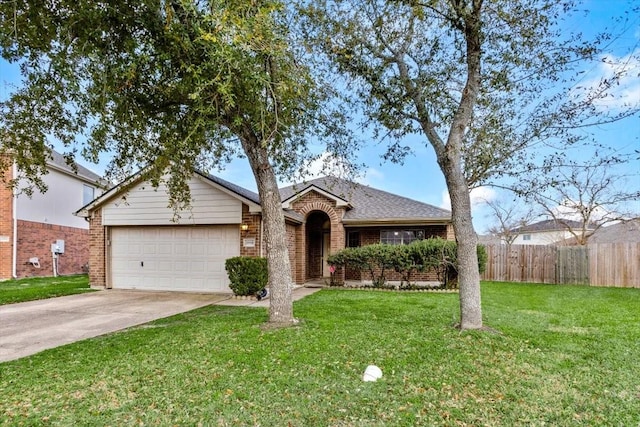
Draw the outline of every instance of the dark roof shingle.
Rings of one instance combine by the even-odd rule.
[[[200,175],[237,194],[257,204],[260,204],[260,198],[258,194],[245,188],[225,180],[214,175],[208,174],[199,171],[195,171]]]
[[[101,176],[93,172],[87,168],[75,162],[75,171],[72,166],[68,164],[64,156],[56,151],[51,149],[51,157],[49,163],[50,165],[62,170],[69,174],[75,175],[93,183],[99,184],[103,186],[106,184],[103,180]]]
[[[578,221],[568,220],[558,220],[550,219],[541,221],[521,227],[515,228],[510,231],[522,233],[523,232],[537,232],[560,231],[570,229],[578,229],[582,227],[582,223]],[[586,227],[589,229],[590,227]]]
[[[640,219],[635,219],[600,228],[589,238],[589,243],[607,243],[630,242],[640,242]]]
[[[400,220],[420,219],[425,220],[451,220],[451,212],[428,204],[360,184],[334,177],[323,177],[279,189],[282,200],[286,200],[312,186],[316,187],[348,202],[352,208],[345,213],[343,220],[347,221]]]

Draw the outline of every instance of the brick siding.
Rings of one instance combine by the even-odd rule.
[[[313,212],[324,212],[330,221],[330,253],[335,253],[345,247],[345,234],[344,227],[341,221],[344,214],[344,208],[336,206],[335,201],[314,191],[310,191],[292,203],[291,208],[304,216],[307,221]],[[322,232],[318,233],[317,225],[307,223],[298,234],[302,244],[297,245],[298,252],[296,258],[296,277],[304,277],[305,281],[309,279],[322,277],[322,267],[320,254],[322,246]]]
[[[58,240],[65,240],[65,252],[58,256],[58,275],[80,274],[86,272],[89,261],[89,230],[71,227],[28,221],[18,220],[17,225],[17,264],[16,268],[18,277],[47,276],[53,276],[53,260],[50,246]],[[33,257],[38,257],[40,268],[36,267],[28,261]]]
[[[261,246],[261,215],[257,214],[250,214],[248,205],[242,204],[242,224],[248,226],[246,231],[240,231],[241,235],[240,250],[240,255],[252,257],[260,256],[261,252],[260,248]],[[254,247],[245,247],[243,243],[243,239],[251,239],[255,239],[255,243]]]
[[[4,172],[4,180],[0,180],[0,236],[4,237],[0,243],[0,280],[8,279],[12,278],[13,271],[13,205],[14,201],[12,189],[7,186],[6,182],[12,179],[12,168],[10,165]]]
[[[90,248],[89,277],[90,285],[97,287],[106,287],[106,273],[107,269],[106,254],[108,228],[102,225],[102,210],[99,209],[91,213],[90,220]]]
[[[293,282],[298,283],[299,278],[298,275],[299,274],[296,269],[296,240],[297,234],[296,232],[299,226],[289,223],[286,224],[287,246],[288,252],[291,270],[292,270],[292,278]]]

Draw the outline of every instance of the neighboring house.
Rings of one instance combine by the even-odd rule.
[[[640,219],[626,221],[615,224],[602,227],[595,231],[588,241],[589,244],[602,243],[640,243]]]
[[[511,230],[518,235],[513,242],[514,245],[548,245],[564,241],[572,237],[572,235],[569,230],[580,230],[582,226],[581,222],[566,220],[558,221],[551,219],[538,222]]]
[[[191,210],[180,213],[180,218],[174,221],[174,212],[169,208],[166,187],[156,189],[136,175],[79,210],[76,214],[91,219],[91,240],[90,280],[92,285],[108,288],[229,292],[228,279],[224,266],[225,259],[235,256],[265,256],[262,238],[263,228],[259,195],[215,176],[195,172],[189,182],[192,199]],[[335,178],[321,178],[281,189],[293,282],[300,284],[330,275],[325,257],[347,246],[357,246],[375,243],[406,244],[414,240],[435,236],[452,239],[451,213],[433,206],[386,192]],[[361,279],[353,272],[347,272],[347,279]]]
[[[17,194],[0,181],[0,280],[36,276],[51,276],[55,273],[64,275],[86,272],[89,259],[89,222],[74,215],[75,211],[99,195],[101,179],[98,175],[77,164],[76,172],[66,162],[63,156],[53,151],[47,166],[48,173],[41,178],[49,189],[43,194],[35,190],[31,197],[24,194]],[[6,182],[18,176],[18,171],[12,166],[5,174]],[[56,269],[54,273],[54,260]]]
[[[498,236],[493,235],[489,234],[490,235],[478,235],[478,243],[482,245],[493,245],[506,244],[505,240]]]

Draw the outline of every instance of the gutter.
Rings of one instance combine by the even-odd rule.
[[[405,226],[409,225],[412,226],[437,225],[446,225],[451,223],[451,218],[381,218],[379,219],[343,219],[342,222],[345,227],[360,226],[400,225]]]

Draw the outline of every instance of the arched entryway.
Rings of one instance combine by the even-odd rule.
[[[307,244],[306,265],[306,279],[319,279],[330,275],[328,266],[326,261],[331,249],[331,222],[329,217],[324,211],[314,211],[309,214],[306,223],[306,240]]]

